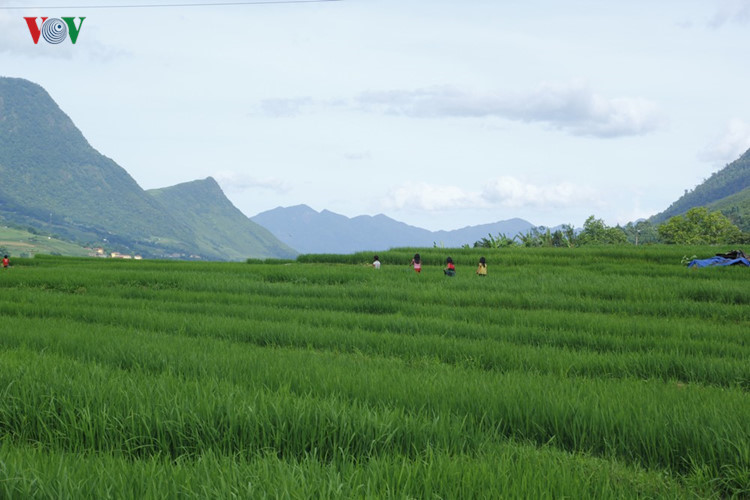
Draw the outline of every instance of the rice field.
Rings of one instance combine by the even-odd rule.
[[[301,256],[298,260],[221,263],[105,260],[40,256],[13,260],[14,266],[0,273],[0,498],[750,498],[750,272],[747,268],[689,269],[679,263],[683,256],[710,256],[724,248],[658,246],[561,249],[398,249],[380,253],[381,270],[370,268],[371,254]],[[448,279],[441,271],[449,254],[457,265],[457,276]],[[423,272],[417,275],[408,265],[417,250],[423,257]],[[489,277],[473,274],[480,255],[487,257]]]

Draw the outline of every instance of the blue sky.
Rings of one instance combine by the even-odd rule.
[[[0,75],[26,78],[43,86],[99,152],[117,161],[146,190],[214,176],[232,202],[248,216],[276,207],[304,204],[350,216],[380,213],[428,229],[449,229],[519,217],[538,225],[581,224],[592,214],[612,225],[655,214],[750,147],[750,66],[747,62],[750,37],[750,0],[627,2],[480,1],[348,0],[333,2],[158,8],[85,8],[80,5],[107,5],[89,0],[48,2],[0,1]],[[77,43],[33,43],[23,16],[85,17]],[[117,4],[171,3],[167,0],[123,0]]]

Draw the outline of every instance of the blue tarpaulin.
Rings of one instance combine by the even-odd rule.
[[[732,259],[719,256],[715,256],[707,259],[694,259],[688,263],[688,268],[700,268],[712,266],[744,265],[750,267],[750,261],[745,258],[740,258]]]

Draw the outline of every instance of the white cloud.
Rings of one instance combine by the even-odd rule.
[[[472,193],[455,186],[443,186],[424,183],[397,187],[388,195],[384,203],[389,208],[397,209],[412,208],[430,211],[435,211],[465,208],[472,208],[484,205],[480,193]]]
[[[260,189],[269,190],[279,194],[287,193],[290,189],[287,183],[280,179],[272,177],[267,177],[259,178],[239,172],[226,170],[215,173],[214,177],[219,184],[226,190],[232,192],[239,192],[254,189]]]
[[[563,207],[576,206],[598,202],[595,192],[589,188],[568,182],[564,182],[553,184],[538,184],[523,182],[515,177],[505,176],[496,179],[485,185],[481,197],[488,202],[495,203],[511,208],[532,207]]]
[[[392,114],[423,118],[434,117],[485,117],[492,116],[515,121],[543,123],[576,135],[606,137],[641,135],[656,129],[664,122],[655,104],[642,98],[607,98],[595,93],[587,86],[579,83],[563,84],[550,84],[544,83],[531,91],[519,92],[471,93],[452,87],[440,87],[403,91],[366,92],[360,95],[358,101],[365,109],[378,110]]]
[[[730,22],[744,24],[750,21],[750,0],[719,0],[715,14],[709,22],[710,27],[718,28]]]
[[[261,114],[274,117],[290,117],[298,115],[315,104],[314,100],[310,97],[299,97],[301,98],[273,99],[268,99],[261,101],[259,110]]]
[[[352,101],[327,101],[304,97],[280,99],[268,99],[261,101],[258,112],[270,117],[292,117],[321,108],[347,107],[367,112],[379,112],[392,115],[419,118],[441,118],[448,117],[471,118],[495,117],[515,121],[531,123],[541,123],[574,135],[606,138],[647,134],[663,125],[664,120],[657,106],[646,99],[629,97],[607,98],[592,91],[587,85],[575,82],[567,84],[542,84],[533,90],[521,92],[501,91],[489,93],[472,92],[449,86],[407,90],[371,91],[361,93]]]
[[[368,160],[372,158],[372,152],[368,150],[364,151],[356,151],[348,152],[344,154],[344,158],[351,161],[357,161]]]
[[[699,159],[709,162],[723,165],[731,162],[735,160],[750,148],[750,124],[740,119],[732,119],[727,125],[724,132],[701,151],[698,155]]]
[[[485,184],[479,192],[467,191],[455,186],[436,185],[424,183],[397,187],[387,197],[384,203],[390,209],[416,209],[435,211],[470,208],[474,209],[481,208],[503,207],[516,209],[533,207],[556,208],[582,206],[588,206],[601,203],[594,191],[586,186],[581,186],[568,182],[552,184],[537,184],[523,181],[512,176],[504,176],[492,180]]]
[[[339,108],[351,107],[350,101],[339,99],[316,99],[310,96],[302,96],[304,97],[282,98],[273,98],[261,100],[259,104],[251,113],[274,118],[286,118],[323,111],[327,111]]]

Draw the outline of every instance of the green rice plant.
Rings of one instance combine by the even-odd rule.
[[[0,303],[0,428],[5,456],[50,456],[70,463],[101,464],[112,478],[124,475],[109,457],[163,475],[165,491],[172,491],[176,464],[222,463],[257,464],[279,473],[279,481],[263,483],[285,494],[303,496],[465,496],[466,492],[508,488],[518,496],[549,496],[549,489],[536,489],[537,482],[559,483],[558,473],[539,479],[530,459],[508,458],[503,450],[519,441],[535,458],[549,451],[562,459],[561,490],[577,497],[622,497],[624,483],[647,496],[688,497],[739,496],[748,492],[748,373],[750,317],[744,269],[689,271],[678,263],[684,247],[481,250],[491,265],[488,279],[472,275],[480,250],[450,251],[459,273],[449,281],[441,275],[445,249],[397,249],[379,254],[384,268],[374,273],[367,253],[290,262],[219,263],[135,262],[58,258],[20,259],[0,280],[6,300]],[[42,496],[76,489],[51,472],[2,482],[14,496],[35,484],[60,488],[33,493]],[[216,483],[234,486],[212,491],[214,481],[204,478],[205,491],[249,492],[222,476]],[[419,276],[407,266],[415,251],[422,253],[426,266]],[[624,479],[644,466],[648,485]],[[596,473],[576,467],[576,456],[596,465]],[[497,463],[516,460],[521,468],[497,470]],[[512,473],[519,480],[504,484],[496,478]],[[133,481],[133,492],[144,492],[142,479]]]
[[[687,474],[693,465],[731,467],[737,471],[747,467],[746,458],[736,454],[734,444],[748,442],[748,429],[743,417],[749,409],[748,394],[632,381],[561,380],[557,377],[515,373],[491,376],[486,373],[434,365],[404,365],[338,357],[289,373],[303,359],[312,362],[309,353],[301,352],[297,361],[274,359],[278,367],[261,369],[260,359],[248,365],[260,373],[246,382],[220,379],[205,372],[197,379],[183,379],[170,362],[165,364],[166,370],[153,376],[136,370],[124,373],[93,365],[71,364],[58,356],[30,357],[31,351],[6,352],[2,362],[12,370],[24,366],[35,366],[35,373],[22,371],[17,386],[9,383],[0,412],[5,432],[21,441],[41,442],[80,453],[92,445],[95,450],[135,454],[181,456],[212,447],[221,453],[235,453],[242,449],[274,449],[297,458],[312,446],[326,458],[342,448],[357,458],[393,453],[408,454],[431,445],[452,453],[476,452],[495,439],[509,437],[607,457],[616,456],[631,462]],[[104,426],[90,431],[89,419]],[[356,380],[348,376],[355,369],[363,375]],[[228,373],[242,373],[235,365]]]
[[[512,444],[494,446],[477,456],[449,455],[431,449],[414,459],[397,455],[373,458],[363,462],[355,462],[341,458],[334,462],[323,462],[311,454],[297,460],[284,460],[272,453],[262,454],[249,460],[238,456],[227,456],[206,452],[192,460],[163,460],[156,457],[135,461],[109,454],[77,454],[47,450],[34,446],[15,446],[4,440],[0,446],[0,496],[7,498],[69,497],[84,498],[167,498],[181,497],[226,498],[232,497],[353,498],[427,497],[456,498],[487,496],[550,498],[554,497],[601,498],[645,497],[704,498],[710,496],[711,489],[701,484],[689,490],[670,477],[584,456],[561,453],[551,449]]]

